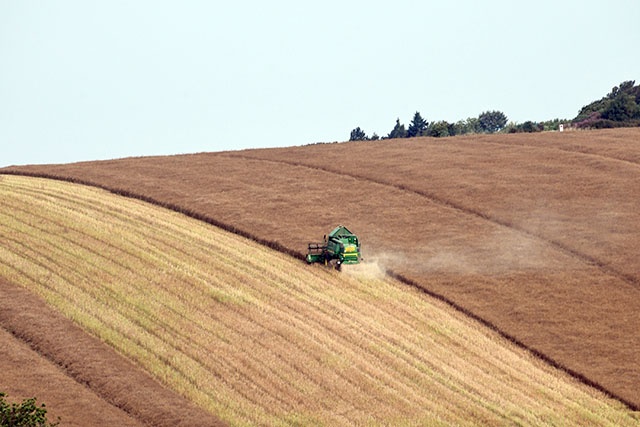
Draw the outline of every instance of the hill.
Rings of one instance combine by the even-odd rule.
[[[640,408],[640,368],[637,357],[640,346],[640,260],[637,256],[640,239],[640,128],[610,130],[392,140],[160,157],[134,158],[100,162],[6,168],[4,172],[40,174],[85,182],[159,203],[302,256],[309,240],[316,240],[338,223],[346,224],[362,238],[366,257],[478,318],[558,366]]]
[[[435,298],[383,275],[374,263],[355,266],[342,274],[317,266],[309,266],[256,243],[173,212],[93,188],[40,179],[5,176],[0,179],[0,235],[4,243],[0,250],[0,275],[45,299],[49,304],[181,394],[234,425],[336,425],[365,424],[386,425],[445,424],[464,425],[543,424],[636,425],[638,420],[619,403],[581,384]],[[27,322],[14,321],[2,311],[0,323],[37,335],[37,324],[47,324],[47,313],[25,307],[32,319]],[[81,356],[70,368],[59,355],[73,358],[68,345],[52,344],[51,358],[81,376],[87,372]],[[61,328],[52,335],[36,338],[35,346],[42,348],[42,341],[72,343]],[[113,383],[96,372],[84,379],[93,390]],[[122,407],[131,407],[136,391],[123,388],[116,397]],[[134,372],[125,370],[120,378]]]

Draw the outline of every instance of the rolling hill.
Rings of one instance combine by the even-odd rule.
[[[47,304],[151,374],[169,388],[232,425],[381,425],[450,424],[454,425],[555,424],[592,425],[638,425],[637,417],[619,402],[552,367],[518,345],[442,301],[389,276],[373,261],[338,272],[319,266],[311,266],[245,238],[169,210],[93,188],[58,181],[5,175],[0,177],[0,238],[0,277],[46,300]],[[28,338],[41,356],[54,360],[76,379],[88,373],[81,360],[64,362],[85,348],[72,349],[75,342],[60,328],[50,337],[37,330],[49,321],[47,312],[22,306],[32,319],[26,323],[2,312],[0,326],[15,336]],[[116,397],[129,413],[136,413],[135,390],[123,388]],[[111,382],[96,370],[83,380],[89,389],[98,390]],[[135,375],[135,367],[121,367],[120,376]],[[18,315],[9,298],[0,301]],[[52,355],[42,351],[49,340]]]
[[[464,311],[554,365],[615,396],[635,408],[640,408],[640,366],[637,355],[640,349],[640,260],[637,256],[640,242],[640,128],[608,130],[505,135],[473,135],[449,138],[419,138],[171,156],[121,159],[109,161],[4,168],[1,172],[40,175],[87,183],[166,206],[302,258],[308,241],[317,240],[337,224],[344,223],[362,238],[366,258],[377,261],[387,271]]]

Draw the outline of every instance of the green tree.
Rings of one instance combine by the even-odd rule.
[[[631,80],[622,82],[619,86],[614,86],[606,96],[583,107],[572,121],[575,126],[581,128],[600,128],[624,126],[635,126],[640,125],[640,86],[635,86],[635,81]]]
[[[634,89],[635,81],[626,81],[621,83],[619,87],[618,86],[614,86],[611,91],[607,96],[607,98],[611,99],[615,98],[621,94],[625,93],[628,94],[634,91]]]
[[[421,117],[420,113],[416,111],[416,112],[407,130],[407,137],[413,137],[426,135],[426,131],[428,126],[428,122]]]
[[[367,136],[365,132],[364,132],[359,126],[351,131],[350,137],[349,141],[359,141],[366,140]]]
[[[451,124],[449,133],[452,135],[458,135],[478,133],[482,131],[479,124],[478,118],[471,117],[464,120],[460,120],[454,124]]]
[[[522,132],[529,133],[531,133],[539,131],[539,126],[535,123],[531,121],[525,121],[521,126]]]
[[[47,422],[45,404],[43,403],[40,407],[36,406],[36,398],[25,399],[21,404],[14,403],[10,405],[5,399],[6,393],[0,392],[0,427],[52,427],[57,426],[59,422],[53,423]]]
[[[482,113],[478,117],[479,125],[483,132],[494,133],[499,131],[506,126],[507,122],[507,118],[505,114],[499,111],[487,111]]]
[[[407,136],[407,132],[405,128],[404,124],[401,124],[399,118],[398,118],[394,127],[387,137],[387,138],[391,139],[396,138],[406,138]]]
[[[452,125],[445,121],[440,121],[432,123],[429,127],[428,132],[428,136],[439,137],[445,137],[455,135],[455,131],[453,129],[453,125]]]
[[[466,120],[466,124],[468,132],[466,133],[478,133],[482,132],[482,129],[480,125],[479,119],[471,117]]]
[[[602,118],[614,121],[625,122],[623,121],[628,121],[636,117],[640,111],[633,97],[621,91],[609,104],[602,112]]]

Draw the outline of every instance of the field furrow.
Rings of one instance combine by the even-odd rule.
[[[623,272],[605,261],[597,258],[561,241],[539,233],[535,230],[495,215],[461,203],[452,198],[447,198],[432,192],[417,188],[413,184],[397,183],[390,180],[381,179],[365,173],[355,173],[350,171],[342,166],[326,166],[311,162],[297,160],[275,159],[261,159],[260,156],[241,154],[226,154],[227,156],[249,160],[259,160],[277,163],[295,167],[308,168],[357,180],[367,181],[379,185],[392,187],[397,190],[409,192],[449,209],[487,221],[498,227],[504,227],[529,238],[537,239],[561,252],[586,264],[595,266],[607,275],[611,275],[640,289],[640,279],[634,275]]]
[[[366,263],[338,273],[319,266],[310,266],[232,234],[161,208],[88,187],[41,179],[5,176],[0,179],[0,276],[43,296],[54,307],[137,363],[168,386],[233,425],[354,425],[409,425],[439,423],[454,425],[554,424],[611,425],[638,425],[638,419],[625,406],[575,381],[439,301],[385,276],[376,265]]]

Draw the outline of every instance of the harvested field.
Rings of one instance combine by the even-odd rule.
[[[170,211],[135,200],[121,198],[98,189],[50,180],[7,176],[0,178],[0,239],[0,275],[45,299],[49,304],[192,401],[233,425],[331,425],[368,424],[381,425],[450,424],[457,425],[552,424],[593,425],[638,425],[638,419],[624,405],[554,369],[526,351],[444,303],[388,277],[373,263],[353,267],[341,274],[316,265],[311,267],[248,240]],[[0,324],[18,330],[28,324],[47,321],[40,311],[30,312],[31,322],[15,320],[19,310],[13,306],[13,314],[0,316]],[[42,340],[56,343],[66,335],[61,329]],[[125,391],[117,395],[124,405],[131,396]],[[66,350],[64,345],[53,349],[54,356]]]
[[[7,168],[3,171],[49,175],[89,183],[155,201],[302,256],[308,240],[316,240],[338,223],[344,223],[362,238],[365,256],[477,317],[553,363],[620,398],[633,407],[640,407],[640,333],[640,258],[640,129],[611,130],[517,135],[499,135],[315,145],[300,147],[93,162],[74,164]]]
[[[209,426],[224,425],[219,420],[163,386],[140,368],[124,358],[103,342],[88,334],[32,293],[20,286],[8,282],[0,278],[0,377],[0,390],[8,394],[11,401],[21,401],[26,398],[37,397],[39,404],[44,402],[47,406],[47,416],[50,421],[60,420],[60,426],[96,427],[119,426]]]
[[[30,346],[1,327],[0,332],[0,370],[1,374],[0,390],[8,394],[9,401],[18,402],[36,396],[38,405],[45,402],[47,411],[47,418],[53,422],[60,419],[61,425],[83,427],[88,425],[101,426],[145,426],[125,412],[110,404],[92,391],[69,376],[56,365],[36,352]],[[10,285],[5,282],[0,282],[0,292],[4,292]],[[8,304],[2,294],[2,315]]]

